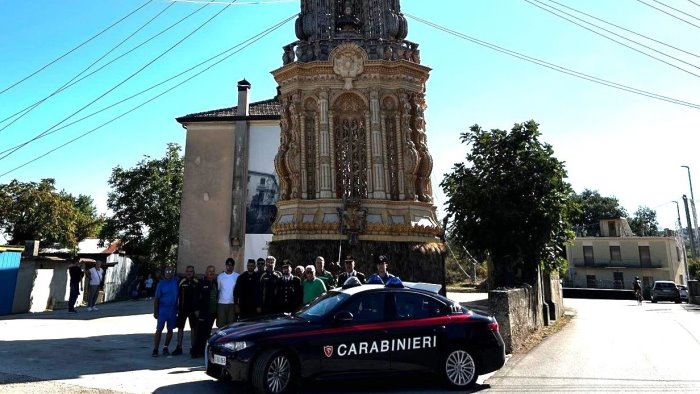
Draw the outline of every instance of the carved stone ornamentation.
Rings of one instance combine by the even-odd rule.
[[[280,191],[279,200],[285,200],[289,199],[289,188],[290,184],[289,175],[289,171],[285,162],[286,155],[289,149],[290,129],[290,114],[288,109],[289,105],[289,97],[284,97],[281,104],[280,139],[280,145],[274,160],[275,169],[278,176],[280,187]]]
[[[362,49],[358,46],[353,44],[346,44],[337,48],[332,52],[333,64],[333,68],[335,73],[345,80],[344,90],[350,90],[353,88],[353,80],[364,71],[364,62],[366,55]]]

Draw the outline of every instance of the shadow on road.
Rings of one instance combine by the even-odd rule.
[[[16,320],[20,319],[25,320],[30,320],[34,319],[43,320],[49,319],[64,320],[83,320],[88,321],[106,317],[129,316],[153,313],[153,300],[140,299],[129,301],[111,302],[97,305],[100,310],[88,312],[86,307],[79,307],[77,313],[70,313],[65,309],[60,309],[51,311],[17,314],[0,316],[0,321],[5,320]]]

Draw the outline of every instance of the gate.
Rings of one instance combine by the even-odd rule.
[[[12,313],[16,283],[21,257],[22,248],[14,248],[0,247],[0,315],[7,315]]]

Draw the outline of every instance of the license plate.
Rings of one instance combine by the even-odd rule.
[[[214,354],[213,357],[212,362],[213,364],[225,366],[226,364],[226,357],[224,356]]]

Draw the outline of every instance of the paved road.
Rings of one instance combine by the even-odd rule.
[[[43,392],[128,393],[146,393],[151,392],[173,394],[197,392],[218,394],[231,392],[232,385],[217,382],[203,372],[202,360],[193,360],[186,356],[151,358],[152,340],[155,322],[152,316],[152,301],[141,300],[102,304],[98,312],[82,311],[74,315],[62,310],[51,312],[5,316],[0,319],[0,392],[25,393]],[[398,386],[389,382],[352,383],[337,390],[337,384],[312,386],[304,391],[310,393],[324,393],[330,390],[346,393],[385,392],[426,393],[444,393],[438,381],[429,379],[414,379],[400,382]],[[461,302],[477,301],[486,297],[484,293],[471,294],[450,294],[451,298]],[[236,392],[249,392],[246,387],[236,387]],[[186,332],[185,350],[189,349],[189,338]]]
[[[615,393],[624,392],[647,393],[671,392],[700,393],[700,306],[696,305],[665,303],[653,304],[646,302],[640,307],[634,301],[566,299],[566,307],[575,309],[576,316],[562,331],[546,340],[539,346],[526,355],[512,357],[504,368],[499,371],[486,382],[491,388],[483,391],[489,393],[505,392],[572,393]]]

